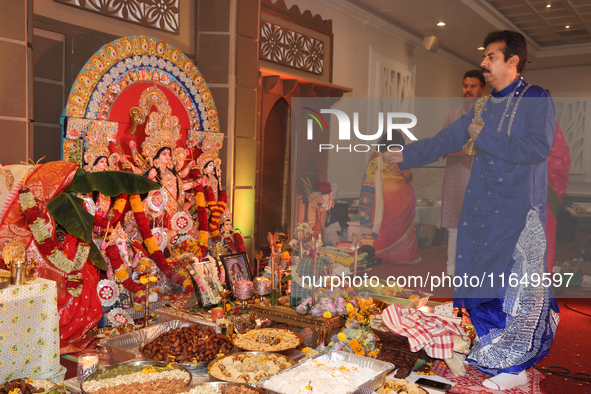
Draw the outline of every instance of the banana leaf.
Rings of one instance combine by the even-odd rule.
[[[78,198],[74,193],[60,193],[53,198],[47,205],[50,214],[68,233],[81,239],[89,245],[92,241],[92,229],[94,221],[94,217],[84,208],[82,199]]]
[[[89,259],[95,266],[104,271],[108,270],[107,269],[107,265],[99,249],[95,243],[91,241],[90,248]]]
[[[97,191],[106,196],[115,197],[122,193],[129,194],[143,194],[153,190],[160,190],[160,185],[144,176],[125,171],[103,171],[90,173],[79,169],[73,180],[66,190],[66,192],[73,192],[86,194]]]

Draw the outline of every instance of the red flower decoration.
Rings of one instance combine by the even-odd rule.
[[[314,185],[314,188],[322,194],[329,194],[332,192],[332,188],[330,184],[331,183],[321,181],[320,182],[316,182]]]

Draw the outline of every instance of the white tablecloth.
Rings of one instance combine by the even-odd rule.
[[[37,278],[26,285],[18,286],[10,286],[0,291],[0,382],[22,377],[29,377],[35,379],[50,379],[61,371],[60,362],[59,322],[57,306],[57,290],[55,282]]]
[[[441,204],[437,204],[433,206],[425,205],[417,205],[413,221],[414,224],[430,224],[434,225],[438,228],[441,227],[441,215],[442,209]]]

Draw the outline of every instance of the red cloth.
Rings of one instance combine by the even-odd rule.
[[[90,329],[97,324],[101,317],[102,309],[96,291],[98,276],[95,268],[88,260],[81,271],[82,275],[83,289],[80,297],[74,297],[66,290],[67,274],[63,271],[57,269],[40,251],[24,218],[17,193],[2,203],[6,205],[6,211],[0,223],[0,249],[14,238],[26,245],[28,258],[35,262],[35,274],[42,278],[52,280],[56,282],[58,293],[58,308],[60,319],[60,353],[66,353],[83,349],[89,341],[82,336]],[[63,161],[55,161],[35,166],[29,173],[25,184],[35,196],[41,216],[46,224],[51,235],[56,240],[55,235],[56,223],[47,210],[46,204],[70,184],[78,168],[76,164]],[[74,257],[76,250],[72,237],[68,235],[63,242],[55,242],[70,259]]]
[[[553,142],[548,160],[548,181],[550,186],[562,201],[562,197],[565,195],[569,182],[568,172],[569,172],[571,164],[570,151],[565,139],[564,133],[560,126],[556,122],[556,128],[555,137]]]
[[[402,308],[398,304],[394,303],[384,310],[381,316],[384,325],[393,333],[407,337],[409,341],[410,350],[416,352],[424,348],[427,354],[431,357],[441,359],[448,359],[454,357],[453,346],[454,348],[453,337],[455,335],[466,338],[468,337],[458,323],[451,322],[436,316],[428,316],[418,310],[407,308]]]

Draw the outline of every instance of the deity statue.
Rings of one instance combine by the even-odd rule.
[[[163,92],[155,86],[143,92],[140,101],[140,107],[134,107],[134,125],[143,119],[152,106],[156,106],[157,110],[149,114],[145,130],[146,137],[142,145],[142,153],[138,153],[137,144],[133,140],[129,142],[133,160],[132,168],[134,172],[141,173],[161,185],[162,190],[150,192],[148,200],[155,198],[166,202],[154,216],[158,216],[163,213],[163,225],[168,231],[173,227],[172,220],[177,212],[186,210],[190,204],[186,204],[187,197],[185,192],[191,190],[196,183],[192,180],[184,181],[195,162],[191,161],[185,166],[186,157],[190,153],[185,149],[177,146],[177,142],[181,139],[179,119],[171,113],[172,110]],[[142,110],[142,114],[137,113]]]
[[[197,160],[197,166],[201,171],[202,177],[201,181],[204,187],[208,188],[212,191],[215,201],[219,201],[219,196],[221,189],[221,162],[215,150],[210,150],[201,154]]]
[[[88,172],[99,172],[109,170],[117,169],[118,154],[111,154],[109,150],[109,143],[115,141],[113,131],[103,127],[99,123],[92,126],[87,133],[86,138],[86,150],[84,154],[84,160],[86,164],[83,168]],[[85,203],[86,208],[95,218],[94,233],[99,236],[105,229],[107,220],[107,214],[111,206],[111,198],[100,193],[95,192],[87,195],[81,195]]]
[[[228,253],[240,253],[246,251],[244,243],[244,239],[242,235],[239,231],[234,229],[232,222],[232,216],[230,212],[226,209],[220,220],[221,226],[221,234],[222,242],[223,246],[227,249]]]

